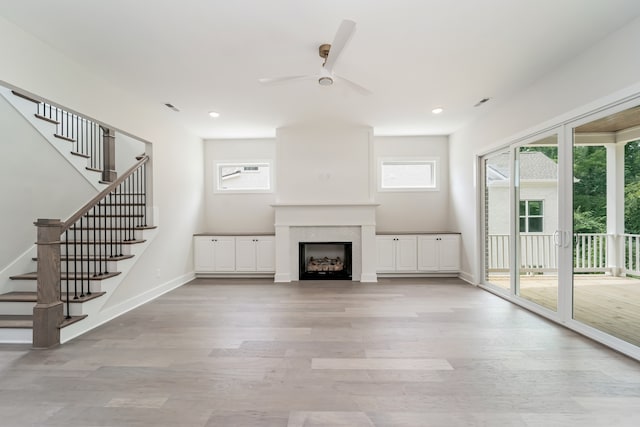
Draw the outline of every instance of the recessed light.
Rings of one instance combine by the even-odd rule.
[[[221,115],[218,112],[212,111],[208,113],[210,114],[209,115],[213,118],[217,118]]]
[[[443,112],[443,108],[438,107],[438,108],[433,109],[432,112],[434,114],[439,114]]]

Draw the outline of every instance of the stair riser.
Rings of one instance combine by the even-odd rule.
[[[69,303],[70,316],[79,316],[95,312],[95,309],[100,307],[105,301],[100,299],[104,297],[94,299],[81,303]],[[67,306],[68,305],[64,304],[64,311],[66,316]]]
[[[7,293],[8,292],[37,292],[37,280],[11,280],[9,286],[5,289]],[[5,314],[3,313],[0,312],[0,314]]]
[[[21,344],[32,343],[33,332],[31,328],[2,328],[0,331],[0,343]]]
[[[32,315],[35,304],[34,302],[8,302],[2,301],[0,304],[0,312],[4,315]]]
[[[97,228],[126,228],[140,226],[144,226],[144,218],[134,217],[133,218],[127,217],[92,217],[83,219],[83,227],[92,227],[97,226]],[[72,235],[74,231],[69,231],[70,235]],[[77,224],[79,225],[79,221]]]
[[[87,256],[88,255],[101,255],[105,253],[110,256],[113,251],[113,255],[131,255],[131,245],[126,244],[113,246],[113,250],[109,247],[105,250],[104,246],[100,245],[101,246],[85,245],[69,245],[68,252],[66,246],[64,245],[61,246],[61,255],[64,256],[68,254],[72,256],[79,255]],[[115,253],[120,252],[122,253]]]
[[[142,239],[142,230],[120,230],[90,229],[88,230],[76,230],[74,234],[72,230],[67,237],[66,233],[61,236],[61,241],[66,241],[68,236],[68,241],[79,240],[77,241],[88,240],[108,241],[115,240],[119,240],[133,237],[136,239]]]
[[[63,260],[61,264],[61,270],[63,273],[69,271],[73,273],[81,271],[85,273],[88,272],[93,274],[97,269],[98,273],[105,272],[113,272],[117,271],[117,267],[116,262],[106,262],[106,269],[104,263],[95,263],[91,260],[88,264],[86,261],[82,262],[82,265],[76,264],[70,261],[67,269],[67,263]]]
[[[108,217],[112,215],[115,215],[119,217],[124,217],[141,218],[143,213],[143,207],[135,206],[131,207],[121,206],[105,206],[98,209],[97,208],[90,212],[88,216],[83,217],[83,223],[87,220],[92,220],[96,218],[101,218]]]

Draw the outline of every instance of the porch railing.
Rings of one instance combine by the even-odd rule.
[[[630,234],[623,234],[624,242],[624,251],[625,269],[625,273],[640,276],[640,235]]]
[[[538,272],[553,271],[558,268],[557,259],[558,252],[553,235],[549,234],[520,235],[519,267],[522,272]],[[576,233],[573,240],[574,258],[574,272],[604,272],[609,271],[607,248],[607,243],[610,236],[606,234],[592,233]],[[487,248],[487,267],[490,272],[507,272],[510,266],[509,235],[503,234],[488,235]],[[633,267],[636,271],[640,269],[640,235],[629,235],[629,242],[633,236],[633,250],[628,248],[625,266],[627,271]],[[631,248],[632,244],[628,243],[627,247]]]

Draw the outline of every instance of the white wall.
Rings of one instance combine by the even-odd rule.
[[[426,136],[370,137],[368,128],[333,128],[328,131],[312,127],[279,129],[277,139],[206,140],[204,149],[206,219],[203,231],[225,233],[254,232],[274,232],[274,210],[272,206],[276,201],[287,203],[346,203],[371,202],[369,193],[380,206],[376,210],[377,231],[446,231],[449,225],[448,138],[441,136]],[[382,157],[408,158],[419,157],[439,158],[439,191],[417,192],[378,192],[377,187],[378,160]],[[215,162],[269,160],[274,161],[276,180],[273,193],[235,194],[214,193]]]
[[[32,224],[37,218],[65,220],[92,197],[96,194],[97,190],[6,100],[0,95],[0,198],[2,202],[0,228],[0,234],[3,242],[0,246],[0,271],[20,255],[32,247],[36,239],[36,227]]]
[[[114,127],[153,143],[153,168],[154,204],[159,211],[159,234],[109,301],[110,305],[118,304],[172,283],[178,283],[191,275],[193,270],[192,253],[192,234],[203,227],[203,186],[204,182],[202,158],[203,152],[201,139],[185,131],[178,122],[178,116],[161,104],[139,99],[101,79],[96,73],[70,60],[39,40],[34,38],[0,17],[0,50],[3,55],[0,80],[28,92],[36,94],[71,109],[96,118]],[[22,175],[14,177],[20,179]]]
[[[206,218],[202,232],[239,233],[243,232],[274,233],[274,209],[271,205],[275,202],[275,191],[270,193],[240,193],[232,194],[214,193],[216,172],[215,167],[215,162],[269,160],[275,163],[275,139],[251,139],[247,140],[205,140],[204,152],[205,183],[204,188],[205,194]],[[277,181],[274,186],[277,192]],[[279,166],[274,163],[275,168]]]
[[[137,162],[136,157],[146,152],[147,148],[145,143],[120,132],[115,132],[116,158],[116,170],[119,176]]]
[[[463,277],[475,283],[479,281],[480,250],[477,239],[478,226],[471,212],[480,213],[481,207],[476,204],[475,155],[486,152],[491,147],[502,145],[517,137],[521,137],[589,111],[613,101],[613,92],[628,94],[637,89],[628,87],[640,83],[640,57],[637,53],[640,42],[640,19],[636,19],[576,58],[567,58],[567,62],[555,72],[547,76],[513,98],[502,102],[499,107],[489,111],[479,120],[459,130],[450,137],[451,226],[456,231],[461,231],[463,238],[462,265]],[[502,101],[497,99],[492,101],[497,103]]]
[[[277,129],[276,158],[277,203],[364,203],[372,201],[372,192],[370,172],[370,162],[372,155],[372,128],[358,126],[327,125],[322,127],[304,126]]]
[[[447,231],[449,224],[449,168],[448,138],[444,136],[400,136],[398,137],[374,137],[374,153],[373,170],[375,194],[375,202],[380,204],[376,211],[376,231],[393,232]],[[423,157],[439,159],[439,191],[411,192],[378,192],[378,179],[379,158]]]

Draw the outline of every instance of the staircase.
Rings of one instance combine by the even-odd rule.
[[[39,219],[35,222],[37,229],[37,255],[31,259],[33,271],[11,275],[11,285],[4,288],[7,292],[0,294],[0,342],[31,342],[35,348],[51,347],[80,334],[102,322],[99,314],[105,303],[134,263],[134,257],[142,252],[147,245],[149,236],[153,237],[155,227],[150,224],[147,192],[149,156],[143,154],[136,158],[137,162],[120,176],[116,178],[114,161],[115,141],[113,130],[82,117],[28,96],[13,92],[19,97],[36,105],[35,120],[55,125],[54,137],[70,145],[70,155],[87,161],[86,170],[100,175],[100,192],[67,220]],[[100,320],[80,322],[93,315]]]

